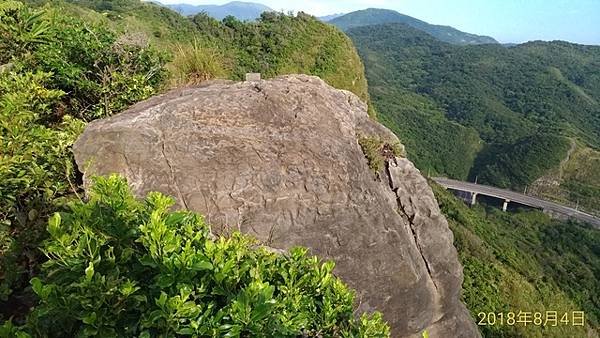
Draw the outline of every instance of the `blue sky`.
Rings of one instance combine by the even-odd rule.
[[[275,10],[294,11],[302,10],[308,13],[319,16],[335,13],[352,11],[371,7],[392,9],[434,24],[449,25],[466,32],[491,36],[504,43],[509,42],[519,43],[531,40],[564,40],[579,43],[600,45],[600,0],[403,0],[349,0],[345,1],[323,0],[289,0],[285,1],[267,0],[243,0],[262,3]],[[163,3],[222,4],[229,1],[213,0],[162,0]]]

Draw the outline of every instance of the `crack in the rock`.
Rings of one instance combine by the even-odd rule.
[[[132,172],[133,170],[125,151],[119,154],[122,156],[124,160],[126,165],[126,169],[128,172]],[[132,175],[128,175],[130,176],[130,179],[132,179]]]
[[[190,210],[185,199],[182,194],[178,183],[175,177],[174,171],[169,159],[166,154],[165,149],[165,141],[163,136],[161,133],[161,152],[169,169],[170,173],[170,179],[173,185],[177,192],[179,198],[183,204],[185,208],[185,209]]]
[[[400,196],[398,196],[398,188],[394,189],[391,173],[389,169],[390,161],[391,160],[387,160],[385,167],[388,178],[388,184],[393,193],[395,194],[398,208],[407,218],[409,222],[409,227],[413,236],[414,241],[417,248],[425,264],[426,269],[434,286],[434,287],[438,293],[438,287],[434,278],[432,272],[430,265],[423,252],[423,250],[418,240],[416,232],[414,228],[414,219],[416,215],[414,212],[412,216],[409,216],[400,200]],[[397,163],[394,158],[394,162]]]

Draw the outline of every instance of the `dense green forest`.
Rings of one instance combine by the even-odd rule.
[[[481,319],[481,312],[489,313],[528,312],[535,312],[558,311],[562,317],[567,312],[571,322],[572,311],[585,311],[586,326],[560,323],[556,326],[529,325],[500,323],[499,315],[495,325],[480,325],[480,330],[487,337],[585,337],[600,329],[600,232],[587,225],[555,220],[538,211],[518,210],[507,213],[501,211],[497,205],[480,205],[470,208],[432,181],[436,197],[449,222],[464,270],[463,299],[477,322]]]
[[[307,15],[264,14],[257,22],[245,23],[229,17],[221,22],[201,15],[189,19],[160,6],[135,0],[66,2],[30,0],[27,5],[17,1],[0,2],[0,323],[0,336],[153,336],[164,335],[250,336],[270,330],[272,336],[296,336],[300,334],[338,334],[382,337],[389,336],[389,329],[379,314],[354,318],[354,293],[332,274],[333,262],[321,262],[301,248],[284,257],[259,249],[251,239],[237,234],[229,239],[212,237],[198,214],[168,212],[173,201],[155,193],[142,202],[134,200],[124,181],[118,178],[99,179],[84,203],[81,177],[75,167],[71,147],[87,122],[123,111],[132,104],[177,86],[193,84],[213,78],[241,79],[246,72],[261,72],[266,78],[294,71],[317,75],[334,85],[354,92],[367,102],[368,96],[362,65],[349,39],[342,32]]]
[[[459,179],[478,178],[480,182],[518,190],[522,190],[553,168],[557,168],[567,154],[571,141],[575,140],[592,149],[600,148],[600,76],[597,71],[600,66],[600,47],[578,45],[565,42],[532,42],[508,48],[498,44],[458,46],[445,43],[421,31],[402,24],[386,24],[353,28],[347,31],[357,47],[365,65],[372,99],[382,121],[399,135],[406,145],[409,156],[421,169],[436,175],[447,175]],[[598,207],[587,196],[598,196],[600,187],[590,180],[580,181],[572,178],[561,182],[573,202],[577,199],[591,209]]]

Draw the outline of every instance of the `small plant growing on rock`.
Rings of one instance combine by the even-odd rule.
[[[50,237],[42,247],[49,260],[43,265],[41,277],[30,280],[39,301],[24,328],[16,328],[9,322],[0,327],[0,331],[12,336],[25,333],[40,336],[172,337],[178,336],[215,337],[389,337],[389,329],[379,312],[356,319],[353,312],[354,294],[342,281],[333,275],[333,262],[323,262],[307,255],[307,248],[294,248],[285,256],[255,246],[253,239],[236,232],[230,237],[214,238],[199,215],[185,211],[170,211],[174,200],[159,193],[151,193],[142,201],[135,199],[129,190],[125,180],[117,176],[106,178],[96,178],[88,202],[73,203],[70,212],[56,214],[48,222]]]
[[[370,169],[377,174],[384,168],[384,160],[390,158],[404,156],[404,153],[402,145],[398,143],[392,143],[386,142],[376,136],[359,136],[358,142],[367,160]]]

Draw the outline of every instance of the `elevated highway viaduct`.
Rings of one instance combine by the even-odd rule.
[[[441,177],[437,177],[432,179],[445,188],[450,190],[466,192],[470,194],[470,203],[474,206],[478,195],[488,196],[504,200],[502,209],[506,211],[509,203],[513,202],[534,208],[540,209],[547,213],[573,219],[587,223],[600,230],[600,218],[594,216],[578,210],[531,196],[512,191],[479,184],[461,181]]]

